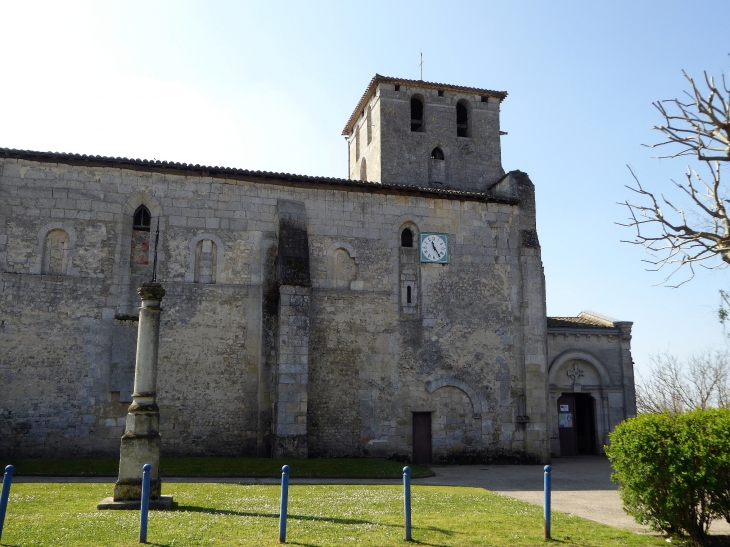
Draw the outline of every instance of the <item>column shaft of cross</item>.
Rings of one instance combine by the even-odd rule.
[[[156,384],[161,305],[165,291],[159,283],[152,282],[144,284],[137,289],[142,301],[139,311],[139,320],[133,399],[128,411],[125,432],[121,439],[119,476],[114,488],[114,501],[141,500],[142,466],[147,463],[151,464],[151,500],[159,498],[161,490],[159,475],[160,441],[159,428],[159,411],[156,401]]]

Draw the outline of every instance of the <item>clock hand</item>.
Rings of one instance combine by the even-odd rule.
[[[432,239],[431,244],[432,246],[437,255],[439,255],[439,251],[437,250],[433,241]]]

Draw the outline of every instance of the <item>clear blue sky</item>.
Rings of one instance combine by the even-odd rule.
[[[0,52],[0,147],[160,159],[296,173],[346,177],[346,146],[340,132],[373,73],[418,79],[419,50],[424,54],[424,80],[509,91],[502,107],[503,167],[527,172],[535,184],[550,315],[574,315],[586,308],[635,322],[633,348],[639,370],[652,353],[668,351],[683,355],[727,344],[716,318],[719,288],[730,289],[728,270],[701,273],[690,283],[676,290],[655,286],[663,277],[643,270],[644,250],[621,242],[632,234],[614,223],[626,218],[626,211],[615,203],[629,198],[629,163],[648,187],[659,190],[683,176],[687,160],[652,160],[654,152],[640,145],[661,139],[651,127],[661,121],[651,101],[679,96],[686,87],[680,70],[699,77],[704,69],[719,77],[730,69],[730,1],[496,2],[181,2],[0,2]]]

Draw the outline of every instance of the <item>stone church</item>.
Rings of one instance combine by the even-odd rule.
[[[549,461],[551,455],[599,454],[613,426],[635,413],[630,324],[588,311],[576,317],[547,318],[533,183],[523,171],[504,172],[501,164],[499,115],[505,92],[375,75],[343,129],[348,145],[349,179],[340,179],[134,159],[0,149],[0,451],[6,457],[117,456],[132,391],[139,299],[135,288],[151,278],[153,265],[167,293],[163,301],[157,394],[161,415],[162,455],[277,456],[281,458],[372,456],[419,462],[483,461],[497,457]]]

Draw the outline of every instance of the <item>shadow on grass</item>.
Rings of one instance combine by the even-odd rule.
[[[412,527],[412,535],[416,534],[420,531],[427,530],[436,531],[444,534],[448,536],[452,536],[456,534],[456,532],[435,527]],[[451,547],[448,545],[420,540],[414,537],[410,542],[405,542],[404,538],[402,543],[409,544],[420,545],[428,547]],[[286,544],[296,545],[302,547],[323,547],[319,544],[312,544],[288,540]],[[397,525],[382,525],[385,526],[396,527],[400,528],[403,526]]]
[[[171,543],[159,543],[151,541],[147,541],[144,545],[159,547],[174,547],[174,543],[170,544]],[[0,542],[0,547],[23,547],[28,544],[20,544],[8,543]],[[129,545],[139,545],[139,543],[135,542]],[[311,546],[314,547],[320,547],[318,546]]]
[[[184,511],[213,514],[219,515],[266,518],[279,519],[279,513],[273,513],[251,512],[210,508],[190,505],[181,505],[173,504],[173,511]],[[291,520],[329,522],[337,524],[367,524],[388,527],[399,527],[399,525],[389,524],[366,520],[354,519],[349,519],[303,515],[289,514],[286,519]]]
[[[449,530],[432,526],[412,526],[412,536],[417,535],[419,531],[432,531],[437,532],[449,537],[456,535],[460,533],[452,530]],[[417,538],[412,538],[411,543],[419,545],[430,547],[449,547],[439,543],[435,543],[430,541],[420,540]]]
[[[273,513],[253,512],[219,509],[190,505],[180,505],[173,503],[173,511],[185,511],[230,516],[253,517],[279,519],[279,513]],[[291,514],[286,517],[290,520],[325,522],[348,525],[367,524],[393,528],[403,528],[403,525],[397,524],[387,524],[370,520],[324,517]],[[416,535],[420,532],[430,531],[439,533],[449,537],[455,536],[462,533],[456,531],[432,526],[412,526],[412,535]],[[448,547],[442,544],[413,538],[412,543],[429,547]],[[288,540],[287,544],[296,545],[302,547],[322,547],[319,545]]]

